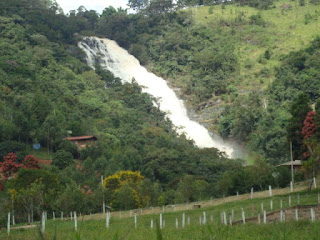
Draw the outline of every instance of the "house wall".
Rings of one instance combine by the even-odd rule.
[[[78,141],[73,141],[74,145],[75,143],[79,149],[82,149],[88,146],[93,145],[95,144],[96,140],[76,140]]]

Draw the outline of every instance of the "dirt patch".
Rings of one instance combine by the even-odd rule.
[[[320,219],[320,205],[308,205],[300,206],[302,205],[299,205],[288,208],[267,213],[266,216],[266,223],[297,220],[312,220],[312,209],[313,209],[315,213],[314,220]],[[244,219],[246,223],[263,223],[263,214],[253,217]],[[241,220],[236,221],[232,222],[232,225],[236,225],[241,224],[244,222]],[[296,215],[297,212],[297,217]]]
[[[24,226],[11,227],[11,230],[28,229],[36,228],[38,226],[36,225],[26,225]]]

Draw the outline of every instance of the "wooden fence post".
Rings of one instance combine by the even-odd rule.
[[[42,212],[41,225],[41,232],[44,233],[45,231],[45,214],[46,213]]]
[[[245,212],[244,211],[242,207],[242,220],[244,225],[246,222],[245,216]]]
[[[297,222],[299,219],[299,213],[297,207],[295,210],[295,218]]]
[[[224,210],[223,215],[223,219],[224,225],[227,225],[226,212]]]
[[[33,202],[32,200],[31,213],[31,222],[33,223],[34,216],[33,212],[34,214],[33,207]]]
[[[281,197],[280,199],[280,209],[282,209],[283,208],[282,199]]]
[[[137,216],[135,212],[134,216],[134,220],[135,228],[137,228]]]
[[[311,221],[314,222],[315,220],[315,212],[313,208],[310,209],[311,217]]]
[[[160,224],[159,222],[160,226],[160,229],[164,228],[163,227],[162,213],[160,213]]]
[[[152,230],[153,228],[153,219],[151,219],[151,221],[150,226]]]
[[[251,204],[251,212],[252,218],[254,216],[255,212],[255,208],[254,204]]]
[[[232,220],[234,220],[234,209],[231,210]]]
[[[75,210],[74,213],[74,221],[75,227],[75,231],[77,231],[77,214]]]
[[[185,226],[185,213],[183,213],[182,216],[182,228],[186,227]]]
[[[264,218],[263,216],[264,222],[265,225],[267,222],[266,211],[263,212]]]
[[[107,211],[106,216],[106,228],[109,228],[110,222],[110,213],[111,212]]]
[[[291,207],[291,195],[289,195],[288,200],[289,207]]]
[[[313,181],[315,190],[317,188],[316,179],[314,176]]]
[[[290,191],[293,192],[293,183],[294,182],[290,181]]]
[[[11,215],[10,211],[8,214],[7,228],[7,234],[10,235],[10,223],[11,219],[10,221]]]
[[[253,199],[253,188],[251,188],[251,192],[250,199]]]
[[[272,188],[270,184],[269,187],[269,196],[272,197]]]
[[[15,225],[15,219],[14,210],[12,210],[12,225]]]
[[[188,225],[190,225],[190,217],[187,218]]]
[[[270,209],[272,212],[273,208],[273,200],[271,198],[270,203]]]
[[[206,224],[207,220],[206,222],[206,212],[203,212],[203,224]]]

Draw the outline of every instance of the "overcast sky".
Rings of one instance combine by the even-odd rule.
[[[59,5],[61,6],[64,11],[65,14],[69,12],[70,10],[74,10],[78,9],[78,7],[82,5],[88,10],[95,10],[99,13],[102,13],[102,10],[109,6],[112,6],[116,8],[122,7],[123,8],[128,8],[127,4],[129,0],[56,0]]]

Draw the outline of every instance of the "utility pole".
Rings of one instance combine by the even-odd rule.
[[[292,146],[292,142],[290,139],[290,150],[291,164],[291,169],[292,181],[292,185],[294,183],[294,179],[293,164],[293,159]]]

